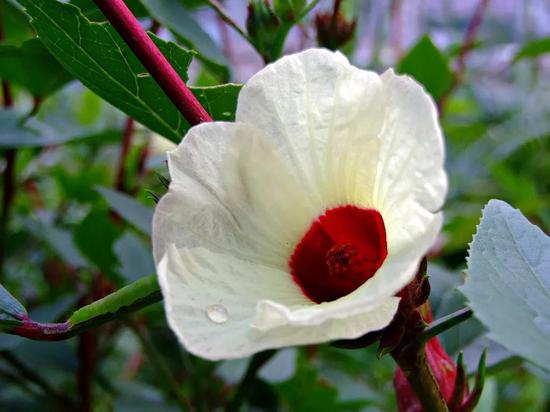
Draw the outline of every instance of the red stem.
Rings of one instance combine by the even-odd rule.
[[[461,49],[457,58],[457,64],[458,72],[460,76],[463,74],[465,67],[465,60],[468,53],[473,47],[475,43],[476,36],[483,19],[486,10],[489,2],[489,0],[480,0],[477,6],[473,16],[468,25],[465,36],[463,45]]]
[[[191,125],[212,121],[210,116],[201,105],[180,77],[154,43],[122,0],[95,0],[96,4],[110,22],[170,99]]]
[[[0,217],[0,281],[2,280],[4,269],[5,252],[7,236],[6,232],[9,218],[9,214],[14,195],[15,167],[16,153],[14,149],[7,149],[4,154],[6,160],[3,179],[2,198]],[[2,80],[2,96],[4,108],[9,109],[13,106],[13,99],[8,81]],[[3,21],[3,1],[0,0],[0,43],[2,43],[5,37]]]
[[[2,86],[3,100],[4,107],[9,108],[13,106],[13,98],[11,93],[10,86],[8,81],[3,80],[2,82]]]
[[[463,44],[457,56],[457,67],[453,77],[453,80],[450,86],[444,94],[438,99],[437,104],[440,115],[441,116],[444,111],[447,101],[455,89],[461,84],[465,69],[465,61],[468,54],[473,48],[478,31],[489,3],[489,0],[480,0],[468,25],[466,31]]]
[[[395,55],[398,59],[402,54],[402,49],[401,45],[402,37],[402,12],[401,7],[402,5],[401,0],[392,0],[390,6],[390,31],[391,29],[390,35],[391,43],[394,50]]]
[[[146,165],[147,159],[150,153],[150,145],[148,141],[142,148],[139,154],[138,160],[137,173],[138,177],[143,177],[146,171]]]
[[[29,318],[23,319],[23,324],[15,328],[8,333],[34,340],[49,341],[55,341],[67,339],[70,335],[71,326],[68,322],[58,323],[38,323]]]
[[[131,118],[127,118],[124,129],[123,134],[122,145],[119,160],[116,180],[115,184],[115,188],[120,191],[124,191],[125,183],[125,167],[126,163],[132,140],[134,129],[134,120]]]
[[[88,331],[79,336],[77,347],[78,355],[80,361],[77,373],[77,379],[78,391],[80,399],[80,412],[91,412],[93,403],[93,381],[96,373],[98,356],[97,355],[98,338],[93,331]]]

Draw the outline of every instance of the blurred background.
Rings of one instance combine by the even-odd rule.
[[[340,6],[342,40],[320,32],[324,13],[333,14],[334,1],[323,0],[289,32],[284,54],[323,44],[342,50],[356,66],[380,72],[392,66],[422,82],[437,103],[446,140],[450,190],[445,210],[445,228],[430,257],[431,302],[435,319],[464,307],[464,299],[456,289],[463,281],[467,250],[484,206],[491,197],[505,200],[548,233],[550,226],[550,6],[549,0],[344,0]],[[13,104],[0,112],[0,169],[4,197],[0,229],[2,248],[0,282],[27,307],[33,319],[47,323],[66,319],[77,308],[154,271],[150,248],[150,220],[156,199],[165,192],[167,172],[164,153],[173,144],[137,123],[128,124],[126,116],[63,71],[53,59],[46,66],[27,61],[25,71],[9,63],[8,46],[18,47],[35,34],[16,1],[3,0],[4,46],[0,46],[0,79],[9,82]],[[62,342],[37,342],[0,334],[0,410],[25,411],[83,410],[88,411],[221,410],[242,378],[249,360],[208,362],[186,354],[166,325],[162,304],[155,304],[129,317]],[[265,411],[396,411],[392,380],[395,368],[390,357],[376,358],[376,347],[354,352],[323,345],[280,350],[259,373],[244,410]],[[442,335],[442,343],[454,359],[463,350],[468,368],[474,371],[483,347],[488,347],[489,372],[482,400],[476,411],[550,411],[550,375],[521,360],[488,339],[482,326],[473,319]],[[190,65],[190,85],[210,86],[228,82],[242,83],[265,65],[262,55],[202,0],[171,0],[186,17],[195,21],[206,51]],[[180,32],[187,21],[165,23],[155,11],[155,1],[138,2],[128,1],[145,27],[156,29],[160,37],[185,43]],[[247,1],[227,0],[221,5],[240,27],[247,28]],[[73,1],[90,20],[104,20],[91,1]],[[57,75],[37,83],[28,79],[47,70]],[[26,130],[18,128],[23,118]],[[41,131],[39,139],[30,131]]]

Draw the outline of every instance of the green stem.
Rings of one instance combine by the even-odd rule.
[[[226,407],[226,412],[238,412],[251,390],[256,377],[257,372],[269,361],[276,352],[276,350],[269,350],[255,354],[251,359],[245,374],[238,386],[236,391],[232,399]]]
[[[286,23],[282,26],[280,28],[274,43],[271,53],[271,61],[277,60],[281,55],[283,51],[284,46],[288,33],[294,24],[299,23],[319,2],[319,0],[312,0],[300,13],[293,21]],[[265,61],[265,63],[269,63],[270,61]]]
[[[307,4],[306,6],[298,16],[296,17],[295,22],[296,23],[300,22],[319,2],[319,0],[314,0]]]
[[[422,342],[426,342],[432,338],[440,334],[462,322],[463,322],[469,319],[473,316],[473,311],[469,308],[464,308],[457,311],[437,320],[433,322],[418,336],[418,340]]]
[[[439,386],[427,361],[425,349],[423,344],[415,340],[403,346],[398,346],[391,354],[396,362],[402,370],[422,405],[424,412],[449,412],[446,402],[439,388]]]
[[[160,301],[162,297],[157,280],[156,275],[152,275],[134,282],[101,299],[79,309],[65,322],[59,323],[42,323],[36,322],[29,318],[22,318],[18,320],[0,321],[0,331],[34,340],[54,341],[68,339],[85,331],[119,318],[126,314],[133,312]]]

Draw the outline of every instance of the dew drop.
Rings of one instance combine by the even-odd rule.
[[[217,304],[213,305],[211,305],[207,307],[207,315],[210,320],[215,323],[220,324],[225,323],[228,319],[228,314],[226,308],[221,305]]]

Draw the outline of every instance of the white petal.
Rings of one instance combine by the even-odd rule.
[[[387,108],[385,121],[381,133],[381,145],[379,153],[373,200],[375,208],[381,212],[385,223],[389,255],[405,262],[418,262],[429,249],[441,227],[442,217],[441,213],[436,213],[442,206],[447,190],[447,180],[444,168],[444,142],[437,118],[437,113],[434,102],[421,86],[409,77],[395,75],[391,69],[382,75]],[[414,275],[415,269],[394,273],[381,270],[363,287],[365,292],[371,287],[383,294],[391,291],[391,287],[396,292],[410,281]]]
[[[334,301],[313,305],[294,307],[270,300],[263,300],[258,303],[255,321],[253,325],[259,329],[266,330],[277,327],[283,324],[298,326],[305,324],[320,324],[329,319],[333,320],[342,319],[370,311],[389,299],[398,299],[389,297],[393,296],[409,283],[418,270],[419,262],[426,252],[425,248],[440,230],[442,214],[438,214],[426,233],[407,249],[394,254],[390,254],[378,270],[376,275],[353,292]]]
[[[322,322],[309,322],[305,320],[298,324],[283,323],[266,331],[251,325],[256,321],[256,299],[266,299],[289,302],[299,307],[308,303],[290,278],[276,269],[241,260],[232,256],[217,254],[201,248],[180,250],[170,247],[158,266],[160,283],[164,296],[168,322],[178,337],[190,352],[212,360],[242,357],[266,349],[299,344],[316,343],[343,338],[354,338],[386,326],[394,316],[398,303],[398,298],[390,298],[373,307],[340,319],[326,319]],[[227,320],[222,322],[209,320],[208,309],[214,305],[227,313]]]
[[[162,198],[156,208],[153,226],[153,245],[157,264],[170,243],[180,247],[204,247],[216,252],[229,253],[242,258],[257,261],[287,269],[289,258],[295,245],[319,212],[307,194],[300,186],[299,180],[289,171],[279,150],[259,130],[245,124],[233,123],[208,123],[193,127],[178,148],[169,154],[169,166],[172,180],[168,194]]]
[[[287,156],[290,164],[306,190],[327,208],[345,204],[365,203],[372,198],[372,194],[379,141],[378,137],[384,118],[385,107],[381,80],[377,74],[352,67],[343,55],[320,49],[313,49],[293,55],[287,56],[268,66],[250,79],[240,92],[236,117],[237,121],[252,124],[264,131]]]
[[[427,252],[441,226],[441,214],[437,212],[443,202],[447,184],[443,166],[443,142],[433,102],[417,83],[388,71],[382,76],[353,68],[341,54],[320,50],[312,50],[286,57],[262,70],[249,81],[240,94],[237,113],[237,123],[211,123],[194,127],[169,159],[172,181],[169,194],[162,199],[155,214],[153,243],[170,325],[191,352],[212,359],[240,357],[268,348],[346,338],[353,338],[388,325],[397,309],[397,298],[391,297],[412,279],[422,256]],[[305,298],[288,272],[288,260],[294,248],[314,220],[327,209],[346,204],[377,208],[383,216],[388,240],[388,257],[374,277],[352,293],[335,301],[317,305]],[[207,307],[221,304],[228,313],[228,321],[217,323],[208,320]]]
[[[386,227],[398,227],[396,233],[388,233],[390,238],[388,241],[393,249],[399,249],[402,243],[408,245],[411,240],[425,231],[426,226],[435,218],[434,214],[442,207],[447,191],[447,179],[444,169],[444,143],[442,133],[438,124],[436,107],[432,99],[419,84],[409,77],[395,75],[392,70],[388,70],[382,76],[387,108],[385,123],[381,132],[382,142],[379,153],[374,195],[374,201],[378,209],[383,211]]]
[[[297,175],[301,175],[304,187],[326,208],[347,204],[376,208],[381,212],[386,227],[389,255],[397,255],[393,261],[408,263],[398,273],[381,267],[374,278],[357,291],[365,298],[367,293],[373,293],[370,301],[377,301],[386,293],[396,293],[412,279],[421,258],[428,250],[441,226],[441,216],[435,213],[442,206],[447,188],[447,182],[444,170],[444,146],[434,103],[418,83],[405,76],[397,76],[390,70],[382,76],[352,67],[342,55],[324,50],[309,50],[298,54],[288,56],[270,65],[251,78],[240,93],[236,120],[253,124],[265,131],[278,147],[282,148]]]

